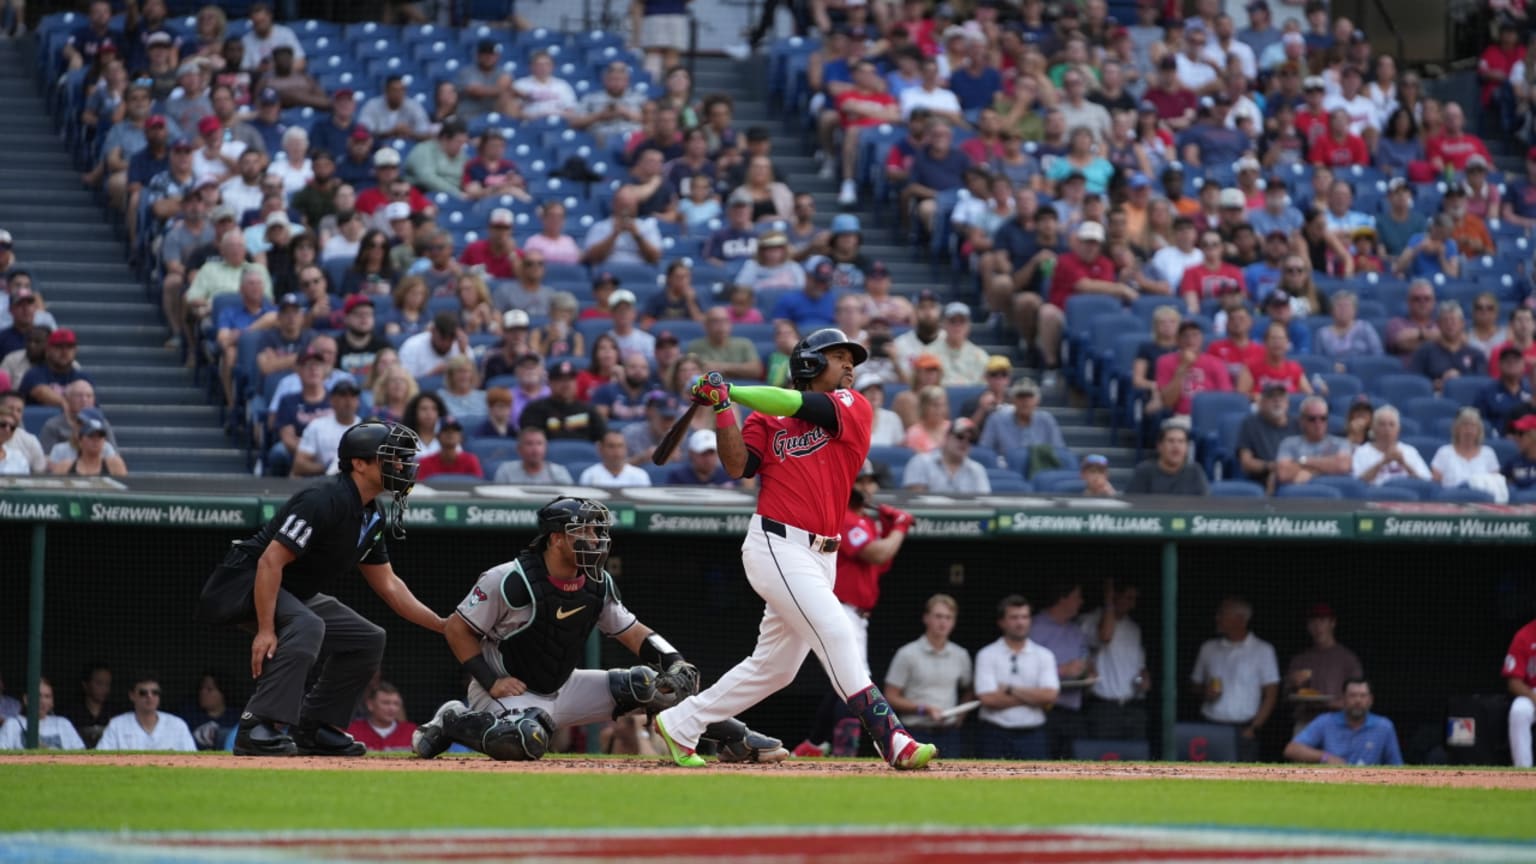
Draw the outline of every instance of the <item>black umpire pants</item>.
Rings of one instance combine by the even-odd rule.
[[[280,588],[276,600],[274,626],[278,641],[274,656],[266,660],[245,711],[266,720],[288,724],[330,724],[344,729],[350,724],[353,711],[382,661],[386,640],[386,631],[328,594],[317,594],[305,601]],[[251,592],[255,578],[255,570],[220,568],[211,576],[203,592],[199,618],[206,623],[232,623],[254,634],[256,625]],[[305,683],[318,659],[321,664],[317,681],[306,694]]]

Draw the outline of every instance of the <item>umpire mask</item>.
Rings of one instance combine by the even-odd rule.
[[[403,540],[405,533],[403,522],[407,504],[406,500],[414,485],[417,469],[416,457],[421,447],[421,442],[416,432],[403,424],[394,423],[376,451],[383,489],[392,494],[389,518],[392,536]]]

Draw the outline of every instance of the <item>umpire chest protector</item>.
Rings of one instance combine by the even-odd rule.
[[[515,608],[531,607],[529,621],[518,631],[500,642],[499,647],[506,674],[524,682],[531,691],[543,695],[553,694],[564,684],[583,659],[587,640],[611,595],[611,579],[605,572],[602,580],[586,579],[582,587],[574,591],[563,591],[549,579],[540,553],[530,549],[523,552],[503,581],[503,590],[507,604]]]

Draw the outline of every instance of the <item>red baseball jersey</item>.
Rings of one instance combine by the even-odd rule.
[[[861,560],[858,556],[869,544],[881,538],[882,534],[879,522],[860,510],[848,509],[844,513],[842,540],[838,549],[834,592],[840,601],[863,610],[871,610],[879,599],[879,577],[889,570],[892,562],[879,565]]]
[[[1524,681],[1529,687],[1536,687],[1536,619],[1518,630],[1511,643],[1502,668],[1502,677],[1515,678]]]
[[[812,423],[790,417],[778,418],[755,412],[748,416],[741,431],[746,448],[759,459],[760,490],[757,510],[758,514],[821,536],[837,536],[847,507],[853,482],[869,451],[872,428],[872,408],[858,391],[837,390],[827,394],[840,421],[836,435]]]

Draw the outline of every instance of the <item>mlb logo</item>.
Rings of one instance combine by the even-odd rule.
[[[1476,719],[1472,717],[1449,717],[1447,723],[1447,745],[1458,747],[1471,747],[1476,745]]]

